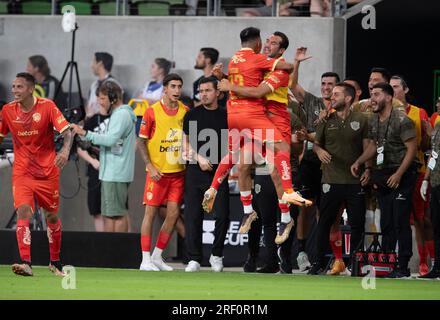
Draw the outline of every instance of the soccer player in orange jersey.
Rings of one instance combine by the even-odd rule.
[[[426,170],[426,166],[424,154],[430,147],[430,139],[425,129],[430,120],[426,111],[422,108],[417,107],[408,103],[406,96],[409,91],[408,85],[403,77],[399,75],[395,75],[391,77],[390,84],[394,90],[394,98],[400,101],[403,105],[408,116],[414,123],[416,131],[417,141],[417,160],[420,166],[418,170],[418,179],[413,193],[412,202],[412,211],[416,235],[417,245],[420,258],[419,265],[419,273],[422,276],[428,273],[427,257],[429,253],[430,259],[434,259],[434,246],[432,226],[430,216],[424,213],[429,208],[429,203],[424,201],[421,196],[419,191],[423,182]]]
[[[173,268],[163,262],[162,253],[168,243],[180,214],[180,207],[183,197],[185,166],[181,160],[183,119],[188,109],[179,99],[181,95],[183,82],[182,78],[176,74],[169,74],[163,80],[164,92],[163,98],[146,110],[141,125],[138,142],[138,148],[146,165],[147,173],[144,195],[145,213],[141,228],[141,238],[142,260],[140,270],[147,271],[172,271]],[[155,249],[151,255],[151,239],[153,222],[159,208],[164,203],[167,207],[167,214],[159,233]]]
[[[304,199],[293,190],[291,178],[289,144],[283,140],[283,136],[277,127],[268,119],[265,108],[265,100],[261,98],[244,98],[231,91],[227,106],[228,114],[228,125],[230,132],[230,153],[220,163],[211,186],[205,194],[203,206],[208,213],[212,207],[219,181],[223,179],[231,167],[237,160],[239,150],[247,150],[253,144],[266,145],[269,160],[273,162],[280,176],[284,193],[279,194],[279,197],[288,202],[300,205],[311,205],[310,201]],[[268,71],[281,70],[292,70],[293,65],[279,59],[273,59],[259,53],[262,47],[262,43],[259,29],[250,27],[243,30],[240,34],[242,48],[231,58],[228,68],[228,80],[239,86],[256,87],[262,82],[264,73]],[[244,208],[244,215],[239,233],[247,233],[251,224],[257,217],[252,207],[251,182],[250,172],[252,164],[248,157],[250,152],[241,152],[239,168],[239,185],[241,198]],[[269,153],[272,148],[267,148],[268,144],[274,148],[275,156]]]
[[[18,73],[12,85],[13,101],[3,107],[0,119],[0,144],[7,134],[11,132],[14,149],[14,161],[12,181],[14,204],[17,214],[17,226],[16,233],[21,262],[13,265],[11,270],[16,274],[26,276],[32,276],[31,259],[31,234],[29,226],[29,221],[35,209],[35,199],[41,208],[45,210],[47,225],[47,233],[49,241],[50,261],[49,269],[57,275],[63,275],[60,259],[61,235],[61,222],[57,216],[59,201],[59,179],[60,171],[67,163],[72,141],[72,135],[69,129],[69,124],[56,106],[51,100],[34,97],[35,78],[28,73]],[[54,135],[54,128],[64,136],[64,144],[60,152],[55,154]]]
[[[288,95],[289,73],[283,70],[274,70],[265,74],[263,82],[257,87],[251,87],[239,86],[224,78],[219,85],[220,91],[231,91],[242,97],[256,98],[258,99],[264,97],[266,101],[265,108],[267,116],[272,123],[279,128],[284,140],[288,146],[290,154],[291,134],[290,114],[287,109],[288,99]],[[273,170],[271,174],[273,180],[279,196],[279,206],[281,214],[281,222],[278,234],[276,239],[276,243],[280,244],[286,240],[290,231],[293,226],[293,221],[290,216],[289,203],[281,199],[283,192],[283,188],[282,181],[276,170]],[[268,58],[283,59],[282,56],[289,44],[289,40],[285,34],[277,31],[267,39],[263,48],[263,52]]]

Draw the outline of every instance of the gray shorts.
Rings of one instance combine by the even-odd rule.
[[[101,215],[108,217],[116,217],[123,216],[127,214],[128,208],[128,190],[130,183],[124,182],[112,182],[102,181],[101,186]]]

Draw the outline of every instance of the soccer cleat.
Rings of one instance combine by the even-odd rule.
[[[326,272],[325,271],[321,264],[316,262],[314,262],[307,274],[310,275],[322,275]]]
[[[428,265],[425,263],[421,263],[419,266],[419,270],[420,276],[426,275],[429,271]]]
[[[222,257],[211,255],[209,259],[209,263],[211,264],[211,269],[215,272],[222,272],[223,270],[223,257]]]
[[[213,188],[211,187],[205,192],[204,197],[202,202],[202,206],[203,210],[207,213],[211,213],[212,212],[215,199],[217,191]]]
[[[142,263],[140,266],[139,270],[144,271],[160,271],[151,261],[150,262]]]
[[[338,275],[344,272],[346,268],[343,260],[336,259],[333,264],[332,269],[327,272],[328,275]]]
[[[192,260],[188,262],[188,264],[186,268],[185,267],[185,272],[196,272],[200,270],[200,263],[196,261]]]
[[[290,232],[294,225],[294,221],[292,218],[291,221],[288,223],[284,223],[282,222],[280,223],[278,233],[275,239],[275,243],[279,245],[283,243],[288,239]]]
[[[154,255],[154,253],[151,257],[151,262],[161,271],[173,271],[173,268],[165,263],[160,255]]]
[[[300,271],[303,272],[308,270],[311,268],[311,264],[310,263],[306,252],[303,251],[298,254],[297,259],[298,266]]]
[[[246,273],[252,273],[256,271],[257,267],[256,263],[256,259],[254,257],[248,256],[248,257],[243,267],[243,271]]]
[[[279,268],[278,262],[277,264],[265,265],[257,270],[256,272],[259,273],[266,273],[271,274],[278,273],[280,270],[280,266]]]
[[[389,273],[386,277],[388,278],[392,278],[396,279],[400,278],[401,279],[410,278],[411,276],[410,270],[408,269],[404,270],[398,269],[394,269],[393,271]]]
[[[61,276],[62,277],[66,276],[66,273],[64,272],[61,264],[60,261],[50,261],[49,268],[50,271],[57,276]]]
[[[30,265],[26,263],[21,263],[23,264],[13,264],[12,266],[12,270],[15,274],[23,276],[33,276],[33,272],[31,267]]]
[[[239,230],[238,234],[243,234],[248,233],[251,227],[252,222],[256,220],[257,218],[257,214],[254,210],[251,214],[245,214],[243,217]]]
[[[297,192],[292,191],[294,192],[288,193],[284,192],[282,199],[283,200],[298,206],[303,206],[307,207],[312,205],[313,204],[312,201],[308,200],[304,198]]]
[[[426,274],[418,277],[418,279],[439,279],[440,277],[440,269],[434,268],[432,268],[432,270]]]

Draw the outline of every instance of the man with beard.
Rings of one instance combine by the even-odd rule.
[[[217,63],[219,55],[219,51],[217,49],[209,47],[201,48],[196,58],[196,62],[194,68],[198,70],[202,70],[204,74],[196,80],[194,81],[193,86],[193,95],[194,107],[202,105],[199,92],[199,88],[200,82],[203,78],[211,76],[215,64]],[[225,93],[220,93],[218,102],[220,107],[225,108],[227,99]]]
[[[393,108],[392,102],[394,94],[393,88],[387,83],[378,83],[372,87],[371,100],[374,114],[369,118],[369,138],[373,140],[365,151],[354,163],[351,168],[352,174],[357,177],[360,168],[368,160],[376,158],[376,167],[372,176],[373,189],[376,190],[381,214],[380,222],[382,234],[382,249],[386,252],[395,251],[398,240],[398,267],[391,272],[388,277],[393,278],[410,277],[410,271],[407,266],[412,254],[412,233],[410,225],[410,219],[412,195],[417,178],[417,171],[415,160],[417,149],[416,131],[413,122],[402,112]]]
[[[322,188],[316,246],[317,246],[317,259],[308,274],[316,275],[322,273],[324,266],[323,260],[329,242],[330,230],[340,210],[341,206],[345,204],[348,214],[349,223],[351,227],[351,251],[357,246],[361,239],[365,222],[365,195],[362,186],[368,182],[370,168],[365,169],[360,179],[351,175],[350,166],[362,153],[369,146],[368,131],[368,119],[361,113],[352,112],[350,108],[355,97],[355,87],[345,83],[337,83],[333,89],[331,99],[331,106],[335,111],[329,117],[327,121],[318,125],[315,137],[314,150],[322,163]]]

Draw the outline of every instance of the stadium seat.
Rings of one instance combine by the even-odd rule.
[[[74,7],[75,9],[75,13],[78,15],[91,15],[92,13],[93,4],[91,2],[87,1],[80,1],[76,0],[78,1],[63,1],[59,2],[59,7],[61,12],[62,7],[66,5],[70,5]]]
[[[103,0],[105,1],[96,1],[97,10],[97,14],[102,15],[115,15],[116,13],[116,1],[114,0],[107,1]],[[122,10],[122,2],[121,0],[120,7],[120,13]]]
[[[168,2],[160,1],[140,1],[135,3],[137,10],[137,14],[141,16],[169,16],[170,6]]]
[[[21,4],[21,13],[24,14],[51,14],[52,9],[52,5],[50,1],[46,1],[43,0],[39,1],[22,1]]]
[[[8,6],[8,1],[0,1],[0,14],[5,14],[9,13]]]

